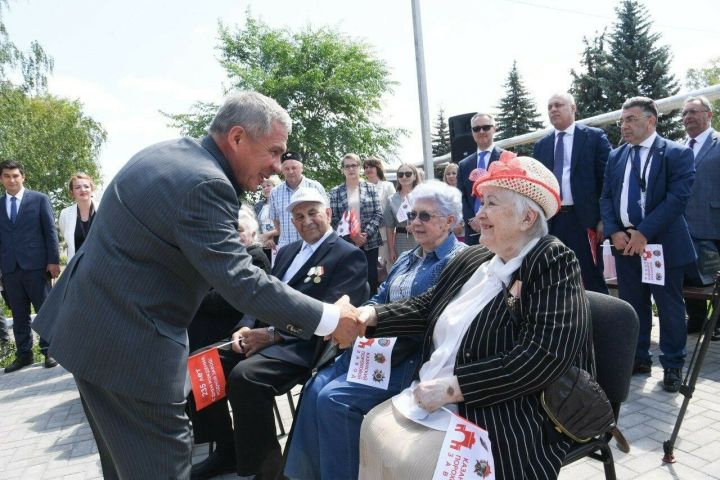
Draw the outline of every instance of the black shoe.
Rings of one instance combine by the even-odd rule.
[[[49,356],[45,356],[44,365],[45,368],[52,368],[57,366],[58,362],[53,358]]]
[[[668,368],[664,370],[663,387],[665,391],[670,392],[678,392],[682,382],[681,378],[682,372],[682,368]]]
[[[716,327],[716,328],[711,337],[711,341],[716,341],[720,340],[720,327]]]
[[[33,360],[32,356],[26,356],[18,357],[16,356],[15,360],[11,364],[5,368],[4,373],[11,373],[15,371],[19,370],[26,366],[33,365]]]
[[[634,363],[633,368],[632,374],[651,374],[651,367],[652,363],[650,361],[646,361],[635,359]]]
[[[217,449],[210,454],[205,460],[192,466],[191,471],[191,480],[206,480],[225,473],[232,473],[236,472],[236,465],[234,453],[227,453]]]
[[[702,329],[703,324],[704,322],[704,318],[701,319],[689,318],[687,322],[687,332],[688,334],[699,333]]]

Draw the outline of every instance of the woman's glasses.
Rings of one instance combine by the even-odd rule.
[[[398,178],[402,178],[403,176],[409,178],[413,175],[413,172],[409,171],[406,171],[402,172],[397,172],[397,176]]]
[[[408,222],[413,222],[417,217],[422,223],[426,223],[430,221],[434,217],[441,217],[441,218],[445,217],[444,215],[434,214],[424,211],[417,212],[415,211],[411,211],[407,213]]]

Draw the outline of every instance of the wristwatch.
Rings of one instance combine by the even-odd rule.
[[[275,343],[275,328],[274,326],[270,326],[268,327],[267,328],[267,333],[269,337],[270,343],[273,344]]]

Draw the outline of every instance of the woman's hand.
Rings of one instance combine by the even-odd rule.
[[[413,391],[416,402],[420,407],[429,412],[433,412],[445,404],[462,402],[464,398],[460,390],[459,384],[456,376],[444,377],[419,383]]]
[[[358,307],[359,336],[365,336],[365,334],[367,327],[376,326],[377,324],[377,314],[373,306],[368,305],[364,306]]]
[[[361,248],[366,244],[367,240],[367,235],[364,231],[354,236],[351,236],[351,239],[355,245],[359,248]]]
[[[243,327],[232,334],[232,347],[235,352],[243,354],[248,357],[270,345],[273,343],[270,338],[266,328],[261,328],[251,329],[247,327]]]

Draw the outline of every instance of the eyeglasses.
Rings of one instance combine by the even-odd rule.
[[[477,126],[473,126],[472,129],[473,132],[476,133],[480,132],[481,130],[485,132],[487,132],[491,130],[494,126],[495,125],[481,125]]]
[[[647,118],[650,116],[648,115],[643,115],[639,117],[631,116],[629,116],[625,118],[622,118],[616,122],[616,126],[620,127],[625,123],[630,124],[634,124],[638,122],[643,118]]]
[[[355,169],[359,168],[359,164],[347,164],[342,167],[345,169]]]
[[[403,176],[408,178],[412,177],[413,173],[414,172],[409,171],[405,171],[403,172],[397,172],[397,177],[398,179],[403,177]]]
[[[706,109],[701,110],[693,109],[687,109],[689,110],[684,110],[681,115],[684,117],[688,115],[694,115],[700,113],[705,113],[710,111]]]
[[[417,212],[415,211],[411,211],[407,213],[408,222],[413,222],[417,217],[422,223],[426,223],[430,221],[434,217],[439,217],[444,218],[444,215],[434,214],[424,211]]]

